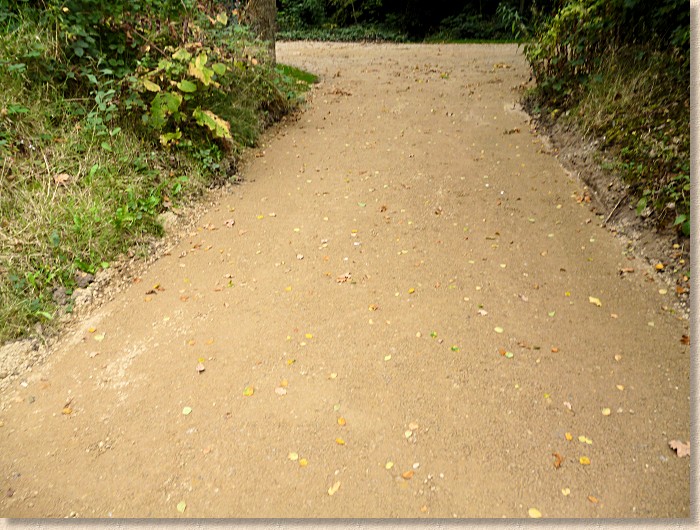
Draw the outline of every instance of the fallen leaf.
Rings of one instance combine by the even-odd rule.
[[[299,465],[302,467],[306,467],[308,464],[308,460],[305,458],[301,458],[299,461]]]
[[[494,330],[495,332],[501,334],[499,333],[503,333],[504,329],[501,327],[495,327]]]
[[[400,476],[406,480],[410,480],[414,475],[415,472],[412,470],[410,470],[405,472]]]
[[[224,222],[225,227],[226,226],[229,227],[233,227],[235,224],[235,220],[233,219],[229,219]]]
[[[182,409],[182,414],[184,415],[188,415],[192,412],[192,408],[188,406],[187,406]]]
[[[611,409],[606,407],[607,408],[603,408],[601,412],[603,416],[610,416],[611,413]]]
[[[681,344],[688,345],[690,344],[690,339],[688,335],[682,335],[681,339],[680,340]]]
[[[591,439],[583,435],[579,435],[578,439],[581,443],[585,443],[589,445],[593,445],[591,444],[593,443]]]
[[[390,461],[388,461],[385,465],[385,469],[389,470],[390,469],[394,466],[394,463]]]
[[[389,361],[392,357],[391,355],[388,355],[384,356],[384,361]]]
[[[296,461],[300,458],[299,457],[298,453],[294,452],[290,452],[288,455],[288,459],[292,461]]]
[[[105,333],[101,333],[93,336],[94,340],[99,342],[103,341],[105,337]]]
[[[347,425],[346,424],[346,421],[344,417],[340,416],[337,420],[338,425],[343,426]]]
[[[335,442],[339,445],[344,445],[346,444],[343,438],[338,437],[338,438],[335,439]]]
[[[254,393],[254,388],[251,386],[246,386],[243,392],[244,396],[252,396]]]
[[[679,440],[673,440],[669,442],[669,446],[674,450],[679,458],[683,457],[690,456],[690,445],[689,441],[684,443]]]
[[[655,269],[659,271],[660,271],[664,270],[664,265],[662,263],[658,263],[655,265]]]
[[[177,504],[177,511],[181,513],[184,513],[186,509],[187,505],[184,501],[182,501]]]
[[[585,456],[581,456],[579,460],[581,465],[590,465],[591,462],[589,458]]]
[[[567,432],[565,434],[565,439],[568,441],[572,441],[573,439],[573,437],[571,433]]]
[[[417,430],[419,427],[418,423],[412,422],[407,426],[412,430]]]
[[[601,307],[602,305],[601,301],[597,298],[590,296],[589,297],[589,302],[592,304],[596,305],[597,307]]]
[[[62,414],[65,415],[70,415],[73,411],[71,408],[66,406],[62,410]]]
[[[333,496],[338,490],[340,486],[340,482],[338,481],[337,480],[328,490],[328,494],[329,496]]]
[[[594,504],[596,504],[600,501],[595,497],[593,496],[589,496],[587,497],[590,502]]]
[[[379,307],[378,306],[377,304],[372,304],[369,306],[369,310],[372,311],[377,311]]]
[[[566,496],[570,495],[571,491],[570,488],[562,488],[562,490],[561,491],[564,496]]]
[[[554,464],[555,469],[559,469],[560,468],[563,461],[563,457],[558,453],[553,453],[552,454],[555,458]]]
[[[70,176],[69,174],[65,173],[61,173],[59,174],[54,176],[54,181],[57,185],[61,186],[65,186],[69,181],[71,177]]]
[[[541,512],[537,509],[535,508],[531,508],[528,510],[528,514],[530,518],[541,518],[542,516]]]
[[[511,352],[508,351],[505,353],[505,357],[509,359],[513,358],[514,354]]]
[[[275,387],[275,393],[280,396],[282,396],[287,394],[287,390],[285,388],[281,387],[277,387],[276,389]]]
[[[559,352],[559,348],[555,347],[552,347],[551,350],[552,353],[557,353]]]

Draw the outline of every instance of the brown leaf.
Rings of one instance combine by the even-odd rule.
[[[688,345],[690,344],[690,339],[688,335],[683,335],[681,339],[680,340],[681,344]]]
[[[65,173],[61,173],[59,174],[54,176],[54,181],[57,185],[62,186],[63,186],[67,185],[71,178],[70,174]]]
[[[564,459],[563,458],[559,453],[556,452],[551,454],[555,457],[554,465],[555,469],[559,469]]]
[[[673,440],[669,442],[669,446],[674,450],[679,458],[683,457],[690,456],[690,443],[688,442],[683,443],[679,440]]]
[[[414,475],[414,471],[412,470],[410,470],[403,473],[402,472],[402,477],[406,480],[410,480]]]
[[[589,496],[587,497],[590,502],[594,504],[596,504],[600,501],[595,497],[593,496]]]

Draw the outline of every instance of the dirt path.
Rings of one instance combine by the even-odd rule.
[[[0,515],[7,517],[525,517],[533,507],[545,517],[689,517],[689,458],[677,458],[668,441],[690,439],[689,347],[681,343],[689,324],[665,309],[672,296],[642,261],[633,259],[590,211],[580,183],[565,173],[516,108],[516,86],[527,80],[527,68],[515,46],[332,45],[295,43],[279,45],[279,59],[321,74],[311,107],[296,123],[278,130],[245,170],[245,181],[200,220],[198,227],[122,294],[81,324],[43,365],[1,395]]]

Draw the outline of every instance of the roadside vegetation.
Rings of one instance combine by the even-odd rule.
[[[690,32],[688,3],[678,0],[651,1],[643,0],[566,0],[558,10],[551,12],[535,12],[531,28],[522,28],[530,36],[523,49],[532,67],[537,86],[528,94],[530,110],[550,121],[562,120],[579,128],[587,136],[600,142],[600,164],[618,173],[629,187],[628,195],[638,214],[661,226],[675,226],[682,237],[690,234]]]
[[[144,248],[148,241],[163,234],[158,215],[189,203],[207,188],[236,178],[236,161],[245,147],[254,145],[263,127],[292,109],[314,77],[289,66],[269,64],[263,43],[255,41],[235,10],[225,9],[217,2],[158,0],[100,2],[95,0],[0,1],[0,213],[0,343],[29,334],[37,323],[50,327],[63,313],[72,311],[71,295],[85,274],[95,274],[128,249]]]

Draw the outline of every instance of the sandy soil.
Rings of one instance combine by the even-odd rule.
[[[245,183],[229,190],[169,252],[132,281],[130,287],[75,326],[46,359],[0,393],[0,516],[17,517],[526,517],[535,510],[545,517],[688,517],[690,513],[690,458],[679,458],[668,443],[690,439],[688,321],[671,309],[675,293],[591,212],[583,184],[564,170],[515,102],[529,73],[521,54],[511,45],[384,45],[284,43],[278,46],[278,59],[318,73],[322,79],[299,121],[276,128],[244,169]]]

